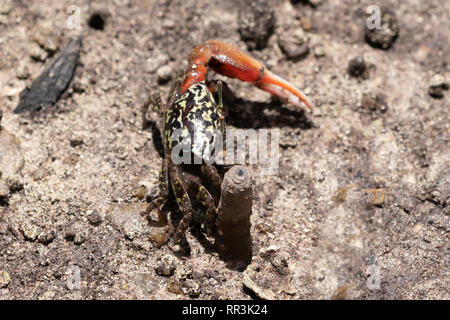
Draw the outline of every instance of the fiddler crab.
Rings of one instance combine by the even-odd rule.
[[[222,86],[220,81],[215,85],[206,81],[208,67],[220,74],[254,84],[257,87],[276,96],[292,105],[312,111],[312,105],[308,98],[290,83],[266,69],[263,64],[231,45],[217,40],[210,40],[194,48],[189,55],[187,69],[183,75],[177,75],[170,90],[167,104],[163,107],[159,93],[153,94],[146,105],[152,104],[155,111],[159,113],[161,118],[160,128],[164,147],[164,157],[159,177],[158,192],[147,208],[145,214],[149,214],[157,208],[159,220],[162,224],[167,224],[167,219],[161,212],[169,196],[169,183],[171,187],[182,216],[174,235],[174,242],[179,243],[186,230],[190,226],[193,210],[191,202],[191,197],[201,203],[206,209],[203,224],[208,236],[213,234],[216,215],[216,200],[204,185],[209,186],[220,192],[222,179],[217,167],[205,158],[202,152],[202,144],[192,143],[189,150],[183,149],[183,152],[188,151],[202,160],[199,164],[176,164],[173,160],[173,152],[179,143],[183,142],[182,137],[190,137],[199,136],[208,137],[209,143],[213,143],[219,138],[216,132],[223,133],[225,125],[224,120],[222,97]],[[218,90],[219,103],[216,102],[211,91]],[[175,131],[181,139],[173,139]]]

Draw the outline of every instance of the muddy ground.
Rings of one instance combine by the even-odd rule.
[[[450,181],[449,122],[449,60],[450,1],[337,1],[273,1],[258,14],[242,1],[63,1],[7,1],[0,1],[0,108],[3,113],[0,164],[0,299],[253,299],[449,299],[449,185]],[[169,75],[187,66],[186,59],[192,47],[211,38],[219,38],[252,53],[272,71],[288,79],[309,95],[316,108],[311,115],[279,102],[247,83],[225,79],[236,97],[226,123],[237,128],[280,128],[280,167],[277,175],[265,176],[252,169],[254,199],[251,230],[253,250],[251,263],[238,266],[222,260],[195,223],[187,234],[191,254],[175,254],[165,245],[158,247],[150,238],[154,228],[141,213],[154,192],[161,161],[159,136],[150,128],[144,129],[140,108],[150,94],[160,89],[165,100],[170,86]],[[55,106],[43,109],[34,116],[13,113],[22,90],[33,82],[73,35],[84,35],[79,64],[71,84]],[[371,46],[364,37],[368,5],[379,4],[396,19],[399,34],[388,49]],[[80,16],[80,27],[73,29],[73,8]],[[178,214],[172,199],[168,207],[175,222]],[[257,15],[262,23],[253,24],[250,18]]]

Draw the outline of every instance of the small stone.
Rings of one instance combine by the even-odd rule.
[[[168,254],[163,257],[159,262],[157,267],[155,267],[155,270],[159,275],[169,277],[167,276],[171,276],[174,272],[176,268],[176,262],[177,262],[176,258],[171,255]]]
[[[373,114],[386,113],[387,109],[386,97],[382,94],[367,93],[363,93],[361,100],[361,107],[363,111],[365,111],[369,112]]]
[[[348,184],[350,185],[346,185],[338,189],[334,197],[333,196],[333,201],[338,204],[345,202],[347,199],[348,194],[350,190],[357,188],[357,185],[353,184]]]
[[[270,246],[261,250],[261,255],[264,255],[269,253],[273,253],[279,250],[279,247],[275,245],[270,245]]]
[[[315,7],[319,6],[322,2],[322,0],[307,0],[308,3],[314,7]]]
[[[244,273],[243,280],[243,285],[248,289],[254,293],[258,298],[265,300],[272,300],[276,299],[274,294],[271,290],[264,288],[259,287],[251,278],[251,274],[253,273],[246,270]]]
[[[142,213],[146,211],[147,205],[146,203],[126,203],[122,204],[111,204],[107,212],[106,218],[114,225],[122,231],[127,239],[132,240],[140,236],[147,234],[149,232],[147,224],[144,217],[142,217]]]
[[[182,285],[177,281],[173,279],[172,279],[168,281],[167,286],[167,291],[168,291],[175,294],[181,294],[182,292]]]
[[[269,38],[273,33],[275,25],[275,15],[273,6],[266,0],[252,0],[254,1],[244,2],[238,14],[238,31],[242,40],[246,43],[249,50],[262,49],[266,47]]]
[[[38,241],[39,242],[43,244],[48,244],[52,242],[56,237],[56,235],[55,231],[51,230],[45,230],[40,233],[37,239]]]
[[[191,279],[187,279],[183,288],[183,292],[192,298],[196,298],[200,296],[201,292],[199,283],[196,281]]]
[[[150,73],[153,73],[157,71],[159,67],[167,64],[169,60],[167,54],[165,54],[157,49],[156,49],[152,52],[152,56],[148,59],[147,58],[147,62],[144,66],[146,71]]]
[[[9,189],[10,193],[14,193],[23,190],[24,187],[22,182],[16,180],[10,179],[8,179]]]
[[[141,186],[137,188],[136,191],[135,195],[139,200],[143,200],[147,193],[147,188],[145,186]]]
[[[13,9],[12,0],[4,0],[0,2],[0,14],[3,15],[8,15],[12,10]]]
[[[396,39],[398,35],[399,29],[398,22],[395,13],[385,8],[381,8],[381,19],[379,28],[376,28],[376,26],[369,26],[365,18],[364,20],[365,34],[365,38],[368,43],[372,46],[376,48],[380,48],[385,50],[390,48],[393,43]]]
[[[153,292],[156,288],[156,284],[155,280],[151,275],[147,274],[139,274],[135,277],[134,281],[136,285],[140,287],[142,291],[146,294],[149,294]]]
[[[381,206],[384,204],[385,200],[385,190],[381,188],[377,189],[366,189],[365,191],[370,195],[369,202],[374,206]]]
[[[306,56],[309,52],[308,42],[309,40],[306,34],[301,28],[297,28],[292,33],[289,29],[284,31],[279,35],[278,42],[279,45],[284,54],[290,59],[296,59],[301,58]]]
[[[84,142],[82,137],[80,136],[73,136],[69,139],[71,147],[76,147],[82,145]]]
[[[9,284],[11,279],[9,273],[7,271],[1,270],[0,271],[0,288],[6,288]]]
[[[449,88],[449,84],[444,77],[440,74],[436,74],[436,75],[432,77],[429,83],[429,94],[431,97],[439,99],[444,97],[444,90],[448,90]]]
[[[78,77],[74,79],[73,82],[72,89],[73,87],[74,92],[78,93],[82,93],[86,91],[88,89],[89,85],[89,81],[86,77],[82,77],[80,78]]]
[[[89,214],[88,219],[89,223],[94,226],[97,226],[101,224],[103,220],[101,215],[95,210],[93,212]]]
[[[2,198],[8,197],[9,193],[9,188],[6,184],[1,178],[0,180],[0,198],[4,197]]]
[[[47,170],[45,168],[41,167],[40,167],[32,173],[32,177],[34,181],[38,181],[43,179],[46,175],[47,174]]]
[[[16,77],[21,80],[28,79],[30,75],[30,72],[27,65],[22,61],[21,61],[18,66],[16,70]]]
[[[42,49],[43,49],[50,55],[52,55],[58,50],[59,46],[59,41],[57,37],[52,33],[52,31],[45,27],[44,27],[42,31],[39,31],[35,34],[34,39],[39,45]]]
[[[170,65],[165,65],[160,67],[159,67],[157,71],[158,83],[161,84],[167,83],[171,78],[173,71],[172,67],[168,66]]]
[[[325,47],[321,45],[318,45],[314,47],[313,51],[314,55],[316,58],[320,58],[326,56],[326,52]]]
[[[300,19],[301,27],[302,25],[303,30],[308,31],[310,31],[312,28],[312,23],[309,17],[303,16]]]
[[[0,166],[1,178],[4,179],[12,178],[20,173],[24,165],[24,160],[23,155],[21,151],[20,144],[19,140],[12,134],[8,132],[5,128],[0,127]]]
[[[47,59],[48,55],[48,53],[44,50],[36,43],[33,42],[30,46],[30,54],[31,58],[37,61],[43,62]]]
[[[348,69],[347,69],[350,76],[356,77],[360,77],[364,79],[368,79],[368,68],[366,63],[363,57],[358,56],[350,60],[348,65]]]
[[[162,23],[162,26],[163,28],[172,29],[174,28],[176,24],[174,20],[170,19],[164,19]]]
[[[80,245],[86,241],[88,236],[86,230],[77,230],[75,234],[74,240],[73,240],[76,245]]]
[[[66,230],[64,237],[66,240],[67,241],[71,242],[74,241],[76,234],[77,233],[73,230]]]
[[[159,247],[167,243],[170,237],[169,227],[162,227],[160,228],[154,227],[150,229],[150,231],[149,236],[151,241],[152,241]]]
[[[20,229],[26,240],[31,241],[35,241],[37,238],[39,234],[39,227],[29,222],[25,222],[21,225]]]

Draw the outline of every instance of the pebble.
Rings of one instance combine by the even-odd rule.
[[[145,186],[141,186],[137,188],[135,194],[136,198],[140,199],[138,200],[143,200],[147,193],[147,188]]]
[[[171,78],[173,71],[172,67],[171,67],[168,65],[164,65],[160,67],[159,67],[157,71],[157,73],[158,83],[161,84],[167,83]]]
[[[107,212],[107,219],[110,221],[118,228],[122,231],[127,239],[132,240],[141,235],[147,234],[149,232],[148,227],[145,222],[145,218],[140,215],[145,211],[148,205],[145,203],[126,203],[124,204],[111,204]]]
[[[279,250],[279,247],[275,245],[270,245],[270,246],[261,250],[261,254],[271,253],[275,252]]]
[[[86,91],[89,87],[89,79],[86,77],[78,77],[74,79],[73,82],[72,89],[73,87],[74,92],[78,93],[82,93]]]
[[[314,7],[316,7],[320,5],[321,3],[322,5],[322,0],[308,0],[306,1]]]
[[[75,237],[76,234],[74,230],[70,229],[71,230],[66,230],[65,233],[64,238],[67,239],[65,240],[70,242],[74,241]]]
[[[39,235],[37,239],[37,241],[43,244],[48,244],[52,242],[56,237],[56,234],[54,230],[43,230]]]
[[[380,48],[385,50],[390,48],[393,43],[396,39],[398,35],[399,29],[398,22],[395,13],[382,7],[381,12],[381,21],[379,29],[375,28],[371,29],[368,28],[365,20],[364,28],[365,32],[365,38],[368,43],[372,46],[376,48]]]
[[[313,53],[316,58],[320,58],[326,56],[326,51],[325,47],[321,45],[314,46]]]
[[[361,100],[361,108],[365,111],[367,111],[376,114],[380,113],[384,113],[387,111],[387,107],[386,98],[383,94],[367,93],[363,93]]]
[[[266,47],[269,38],[273,33],[275,25],[275,19],[274,8],[268,1],[262,0],[254,0],[246,3],[240,8],[238,16],[238,31],[242,40],[246,43],[249,50],[262,49]]]
[[[20,226],[20,230],[24,236],[26,240],[31,241],[35,241],[37,238],[39,234],[39,227],[29,222],[25,222]]]
[[[77,230],[75,234],[74,240],[73,240],[76,245],[80,245],[86,241],[88,237],[88,235],[87,230],[83,230],[85,229],[81,230]]]
[[[6,184],[1,178],[0,180],[0,198],[4,197],[8,197],[9,193],[9,188]]]
[[[309,17],[303,16],[300,19],[301,27],[302,25],[303,30],[308,31],[310,31],[311,30],[313,26],[311,21]]]
[[[12,0],[4,0],[0,2],[0,14],[3,15],[8,15],[12,10],[13,9]]]
[[[437,99],[443,98],[444,94],[443,90],[448,90],[449,88],[449,84],[444,77],[440,74],[436,74],[436,75],[432,77],[429,83],[429,95],[434,98],[439,98]]]
[[[103,220],[101,215],[95,210],[89,214],[88,219],[89,223],[94,226],[97,226],[101,224]]]
[[[365,192],[370,195],[369,202],[371,204],[374,206],[381,206],[384,204],[386,196],[385,190],[381,188],[377,189],[366,189]]]
[[[73,136],[69,139],[71,147],[76,147],[82,145],[84,143],[83,138],[83,137],[75,135]]]
[[[0,127],[0,176],[4,179],[11,178],[20,173],[24,165],[24,159],[23,155],[21,151],[20,144],[19,140],[12,134],[8,132],[5,128]]]
[[[169,228],[168,226],[164,227],[154,227],[150,228],[149,235],[150,240],[154,242],[157,247],[159,247],[167,243],[169,239],[170,235]]]
[[[144,66],[146,72],[153,73],[157,71],[159,67],[167,64],[169,60],[168,61],[168,56],[162,52],[158,50],[154,50],[154,52],[152,52],[152,56],[148,59],[147,60]]]
[[[164,19],[162,23],[162,27],[165,28],[169,29],[173,29],[176,25],[175,21],[171,19]]]
[[[6,288],[9,284],[11,279],[9,273],[7,271],[1,270],[0,271],[0,288]]]
[[[147,274],[139,274],[135,277],[134,281],[137,286],[141,288],[141,289],[145,294],[149,294],[153,292],[156,288],[156,284],[155,280],[151,275]]]
[[[251,278],[252,271],[247,271],[248,269],[244,272],[243,281],[243,283],[244,287],[245,287],[251,291],[259,298],[265,300],[272,300],[276,299],[274,294],[271,290],[258,286]]]
[[[52,30],[48,27],[43,27],[41,32],[40,28],[38,28],[38,30],[35,34],[33,40],[43,49],[50,55],[52,55],[58,50],[59,46],[59,41],[56,35],[52,33]]]
[[[200,284],[196,281],[191,279],[187,279],[185,283],[183,288],[183,292],[192,298],[197,298],[201,293]]]
[[[168,281],[167,286],[167,291],[176,294],[181,294],[182,292],[182,285],[177,281],[173,279],[172,279]]]
[[[36,43],[32,43],[31,45],[30,43],[30,55],[32,59],[42,62],[45,62],[49,54]]]
[[[155,270],[159,275],[168,277],[172,275],[173,275],[174,272],[176,268],[176,264],[177,260],[174,256],[167,254],[160,260],[158,264],[155,268]]]
[[[309,52],[308,42],[309,40],[305,32],[300,27],[291,32],[288,30],[284,30],[281,35],[279,35],[278,39],[278,43],[281,49],[286,56],[290,59],[297,59],[306,56]]]
[[[350,76],[355,77],[360,77],[366,80],[369,76],[368,68],[366,63],[363,57],[358,56],[354,58],[349,61],[347,70]]]
[[[27,64],[22,61],[21,61],[18,66],[16,70],[16,77],[21,80],[28,79],[30,76],[30,72],[28,68]]]
[[[39,167],[39,168],[35,170],[32,174],[33,181],[38,181],[43,179],[47,174],[47,170],[43,167]]]

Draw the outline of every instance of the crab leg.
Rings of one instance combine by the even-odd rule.
[[[208,66],[218,73],[233,78],[252,83],[259,88],[281,98],[298,107],[304,108],[304,104],[312,112],[312,104],[305,94],[301,92],[286,80],[265,69],[264,65],[260,62],[231,45],[217,40],[210,40],[194,48],[191,52],[188,59],[188,68],[186,72],[186,77],[181,88],[181,93],[185,92],[191,85],[205,80]]]

